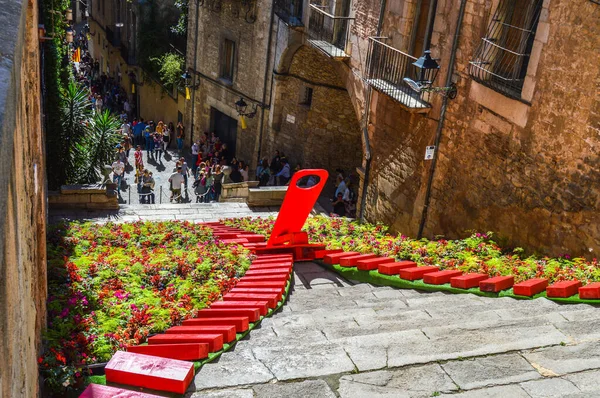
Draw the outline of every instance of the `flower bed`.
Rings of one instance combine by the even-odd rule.
[[[240,246],[219,244],[213,239],[211,230],[200,225],[186,222],[136,223],[126,224],[107,224],[75,223],[58,225],[51,228],[48,235],[48,330],[45,336],[45,354],[38,359],[48,387],[54,391],[68,390],[85,372],[86,366],[109,360],[115,351],[127,346],[144,342],[148,335],[162,331],[188,318],[194,317],[198,310],[206,307],[235,285],[239,276],[243,275],[250,265],[250,253]]]
[[[458,240],[443,240],[431,241],[426,239],[416,240],[402,235],[394,236],[387,234],[387,228],[382,225],[359,224],[344,218],[331,218],[319,216],[308,218],[304,230],[308,232],[310,243],[325,243],[328,249],[340,249],[393,257],[399,260],[413,260],[419,265],[433,265],[443,269],[457,269],[466,273],[471,272],[483,273],[492,276],[514,275],[516,283],[533,278],[547,278],[550,283],[566,280],[579,280],[584,284],[600,281],[600,267],[596,258],[591,261],[581,258],[570,258],[566,256],[558,258],[527,256],[523,256],[523,250],[518,248],[508,252],[501,249],[492,239],[492,233],[483,234],[476,233],[467,238]],[[225,224],[269,236],[275,219],[247,218],[222,220]]]

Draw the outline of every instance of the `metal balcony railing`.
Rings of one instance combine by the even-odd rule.
[[[120,47],[121,43],[120,33],[117,29],[116,26],[114,29],[108,26],[106,26],[106,37],[113,47]]]
[[[412,63],[418,59],[386,44],[376,38],[369,38],[369,46],[367,58],[368,71],[366,83],[375,89],[391,97],[408,108],[415,110],[421,110],[426,111],[431,105],[428,103],[430,92],[425,92],[418,93],[414,91],[404,83],[403,78],[408,77],[413,78],[413,68]]]
[[[309,38],[308,42],[318,49],[324,52],[331,57],[337,59],[346,59],[350,57],[345,51],[346,45],[348,41],[349,29],[350,21],[354,19],[350,17],[335,16],[324,11],[321,6],[310,4],[309,26],[308,31]]]
[[[290,26],[303,26],[302,20],[303,2],[302,0],[274,0],[274,10],[276,15],[283,21]]]

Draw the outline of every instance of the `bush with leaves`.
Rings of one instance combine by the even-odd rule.
[[[160,79],[162,83],[169,88],[172,89],[178,85],[181,79],[181,75],[183,74],[183,69],[185,65],[185,59],[181,55],[174,53],[166,53],[159,57],[152,58],[152,60],[156,65],[159,72]]]

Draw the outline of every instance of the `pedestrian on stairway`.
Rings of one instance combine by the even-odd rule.
[[[221,192],[224,175],[222,172],[222,169],[220,165],[216,165],[215,170],[215,172],[213,176],[213,199],[214,201],[219,202],[219,200]]]
[[[123,174],[125,170],[125,166],[123,162],[118,158],[112,165],[113,177],[113,183],[117,183],[117,191],[120,191],[121,187]]]
[[[185,160],[182,156],[179,160],[180,165],[184,179],[185,188],[187,189],[188,187],[188,177],[190,173],[190,171],[188,165]]]
[[[140,118],[139,122],[137,122],[133,128],[134,137],[135,145],[142,146],[144,143],[144,135],[143,137],[146,127],[146,125],[143,118]]]
[[[177,147],[180,152],[183,148],[184,141],[185,135],[185,129],[182,123],[183,122],[178,122],[177,129]]]
[[[163,150],[164,143],[163,140],[163,136],[162,134],[157,132],[154,136],[154,150],[157,156],[157,159],[160,163]]]
[[[170,127],[165,126],[162,132],[163,140],[163,148],[166,155],[166,151],[169,145],[171,132],[170,129]],[[172,123],[168,124],[171,125]]]
[[[148,158],[149,160],[151,155],[153,156],[154,144],[153,138],[152,136],[151,129],[148,125],[145,130],[144,133],[145,143],[145,147],[147,152]]]
[[[169,178],[170,188],[171,192],[170,203],[174,198],[177,202],[181,202],[181,186],[184,182],[182,171],[182,167],[180,165],[176,171]]]
[[[140,171],[144,169],[143,155],[140,144],[139,146],[138,144],[134,153],[136,171],[140,169]]]

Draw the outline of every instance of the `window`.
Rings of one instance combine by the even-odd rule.
[[[222,46],[221,58],[220,73],[221,78],[230,82],[233,82],[234,71],[235,53],[235,42],[225,39]]]
[[[501,0],[493,16],[487,32],[480,45],[471,64],[471,74],[475,80],[507,96],[520,99],[529,61],[542,6],[544,0]]]
[[[303,0],[275,0],[274,5],[275,13],[286,23],[291,26],[302,26],[302,10]]]
[[[308,87],[303,87],[301,90],[300,101],[300,105],[307,106],[305,107],[310,107],[312,103],[313,89]]]

